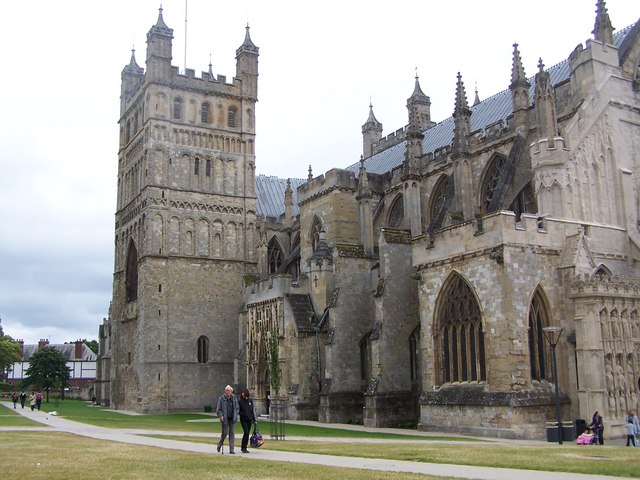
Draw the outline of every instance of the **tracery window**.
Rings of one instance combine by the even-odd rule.
[[[529,312],[528,325],[529,355],[530,353],[531,376],[532,380],[549,380],[552,376],[548,363],[548,359],[546,353],[547,346],[544,337],[543,328],[549,325],[549,321],[543,295],[539,289],[537,289],[531,301]]]
[[[275,273],[282,264],[284,260],[284,257],[282,249],[276,237],[274,235],[269,242],[268,246],[268,250],[269,273],[271,274]]]
[[[176,98],[175,100],[174,98],[174,107],[173,118],[176,119],[181,119],[182,117],[182,101],[180,98]]]
[[[138,267],[137,250],[132,239],[129,245],[129,249],[126,262],[126,274],[125,285],[127,302],[132,302],[137,300],[138,290]]]
[[[320,233],[323,229],[322,223],[318,217],[314,216],[311,229],[310,235],[312,246],[312,251],[316,252],[315,251],[320,237]]]
[[[197,360],[199,364],[204,364],[208,363],[208,359],[209,341],[206,336],[200,336],[197,341]]]
[[[487,169],[484,180],[482,191],[482,203],[485,213],[489,213],[489,206],[494,195],[495,195],[499,180],[506,161],[504,157],[500,156],[495,156]]]
[[[404,210],[403,199],[402,195],[398,195],[395,199],[391,207],[389,215],[388,226],[391,228],[401,228],[404,216]]]
[[[454,274],[448,281],[441,295],[441,299],[438,315],[438,328],[436,340],[436,347],[438,351],[439,371],[439,383],[478,381],[486,381],[486,372],[484,346],[484,337],[479,306],[471,289],[465,280],[458,274]]]

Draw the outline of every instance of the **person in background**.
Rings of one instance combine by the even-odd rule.
[[[22,391],[20,395],[20,401],[22,409],[24,409],[27,397],[27,395],[25,391]]]
[[[36,396],[34,392],[32,391],[29,398],[31,410],[34,411],[36,406]]]
[[[43,395],[41,391],[38,391],[36,395],[36,406],[38,411],[40,411],[43,398]]]
[[[239,405],[239,411],[240,421],[243,431],[243,435],[241,445],[241,453],[249,453],[248,449],[247,449],[251,426],[256,420],[255,415],[253,401],[250,397],[250,392],[246,387],[241,391],[240,398],[238,401]]]
[[[640,430],[640,421],[635,413],[635,411],[631,410],[633,411],[629,411],[627,421],[633,425],[634,429],[634,444],[637,448],[640,446],[639,442]]]
[[[598,411],[595,411],[592,417],[591,423],[588,427],[592,428],[597,439],[597,444],[602,445],[604,444],[603,435],[604,428],[602,415],[600,415]]]
[[[217,451],[220,452],[226,437],[229,436],[229,444],[230,454],[235,454],[234,448],[235,446],[235,431],[234,433],[235,423],[238,421],[239,407],[238,401],[235,395],[233,395],[233,388],[227,384],[224,394],[220,396],[217,403],[216,412],[222,425],[221,437],[217,445]]]
[[[13,408],[15,409],[17,408],[17,404],[19,397],[18,393],[17,392],[13,392],[11,396],[11,397],[13,404]]]

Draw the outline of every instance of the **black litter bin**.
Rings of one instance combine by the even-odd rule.
[[[558,433],[557,422],[546,422],[546,432],[547,442],[551,442],[558,443]]]
[[[576,430],[574,425],[572,421],[562,421],[562,429],[563,441],[572,442],[577,438],[576,434]]]
[[[586,427],[586,421],[583,419],[576,419],[575,422],[575,428],[576,438],[585,431]]]

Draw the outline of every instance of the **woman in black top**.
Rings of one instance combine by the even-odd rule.
[[[239,401],[239,413],[241,425],[244,433],[242,438],[241,447],[241,453],[249,453],[247,447],[250,434],[251,425],[255,422],[255,415],[253,401],[250,397],[250,391],[246,388],[241,391]]]

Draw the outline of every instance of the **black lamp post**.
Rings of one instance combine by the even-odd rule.
[[[552,349],[553,373],[555,388],[556,416],[557,420],[558,440],[559,445],[563,443],[562,434],[560,404],[557,369],[556,352],[556,348],[563,330],[563,327],[551,326],[542,328],[546,340],[551,345]]]

